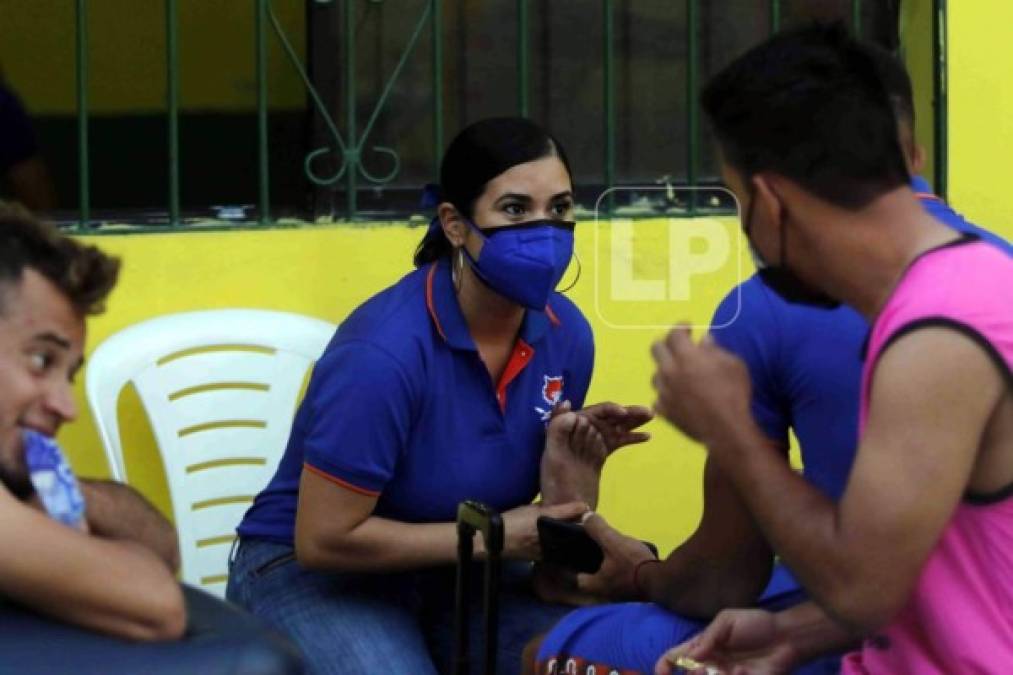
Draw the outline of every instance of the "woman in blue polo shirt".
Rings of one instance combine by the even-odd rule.
[[[437,214],[415,254],[416,270],[363,304],[344,321],[316,367],[276,475],[254,503],[239,527],[240,542],[230,574],[228,597],[275,624],[299,644],[313,673],[440,672],[449,668],[452,646],[456,507],[463,499],[479,499],[504,513],[506,542],[501,615],[499,673],[519,672],[522,645],[562,615],[566,608],[541,602],[531,593],[531,561],[539,557],[535,520],[540,515],[574,519],[590,507],[571,496],[594,502],[597,469],[580,485],[582,466],[554,474],[541,491],[549,506],[530,504],[540,489],[540,466],[545,458],[572,451],[598,456],[645,435],[629,432],[650,417],[643,409],[627,409],[626,427],[604,440],[590,415],[556,414],[565,401],[577,411],[582,407],[592,371],[593,341],[589,324],[574,304],[556,291],[573,251],[572,180],[566,156],[558,141],[526,119],[502,118],[481,121],[465,129],[451,144],[442,162]]]

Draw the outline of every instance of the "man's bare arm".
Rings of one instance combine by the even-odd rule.
[[[772,566],[772,551],[745,505],[726,476],[711,458],[707,458],[704,474],[704,506],[701,521],[693,535],[670,554],[663,564],[642,566],[638,577],[647,599],[686,616],[709,617],[728,607],[747,606],[755,602],[769,578]],[[787,465],[787,460],[782,456],[781,461]]]
[[[619,532],[597,514],[584,520],[584,528],[603,548],[605,559],[601,569],[593,575],[578,575],[578,590],[600,600],[650,600],[681,614],[703,618],[710,617],[723,608],[752,604],[768,580],[772,563],[772,552],[740,499],[714,462],[709,460],[705,469],[704,484],[705,502],[703,518],[696,532],[664,561],[657,561],[642,542]]]
[[[132,541],[151,549],[174,573],[178,570],[180,562],[177,537],[173,525],[138,492],[130,486],[112,481],[81,479],[80,486],[85,499],[87,524],[92,534],[108,539]]]
[[[737,487],[775,549],[785,558],[815,600],[834,618],[864,633],[882,626],[903,606],[922,566],[966,488],[984,428],[1003,391],[1003,380],[986,354],[968,338],[947,329],[924,329],[902,337],[880,357],[873,384],[869,419],[845,493],[836,505],[791,471],[776,454],[764,446],[755,425],[733,424],[714,441],[714,454]]]
[[[0,549],[0,594],[46,615],[91,629],[129,639],[142,640],[174,639],[181,636],[185,627],[185,609],[181,590],[173,575],[150,549],[132,541],[99,538],[60,524],[38,510],[16,499],[0,485],[0,538],[5,543]]]

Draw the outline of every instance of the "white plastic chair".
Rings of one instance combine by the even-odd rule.
[[[227,578],[227,560],[237,524],[252,500],[272,477],[287,442],[299,394],[307,371],[320,356],[337,327],[331,323],[300,315],[266,310],[224,309],[166,315],[128,327],[105,340],[91,355],[86,368],[86,394],[115,479],[126,481],[127,475],[117,415],[119,393],[132,382],[150,421],[162,458],[170,492],[179,539],[183,580],[223,597]]]

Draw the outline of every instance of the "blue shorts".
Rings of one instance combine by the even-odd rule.
[[[538,675],[584,675],[591,672],[600,675],[632,675],[636,673],[653,673],[655,662],[669,649],[687,640],[704,629],[708,622],[683,617],[653,603],[638,602],[595,606],[577,610],[567,615],[544,638],[538,653]],[[777,565],[771,581],[757,606],[775,611],[803,602],[807,597],[787,569]],[[839,669],[839,655],[805,665],[794,673],[809,675],[838,673]]]

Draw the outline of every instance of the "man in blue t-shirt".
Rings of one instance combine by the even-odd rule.
[[[705,628],[707,618],[728,607],[758,604],[773,611],[803,601],[806,595],[787,568],[773,563],[772,551],[730,484],[708,457],[704,473],[704,511],[698,530],[665,560],[657,563],[641,543],[614,530],[597,516],[585,524],[606,552],[606,561],[598,575],[582,579],[583,590],[610,600],[627,602],[590,607],[568,614],[541,642],[534,665],[537,673],[651,673],[661,654]],[[806,479],[834,500],[842,494],[856,450],[861,356],[869,324],[855,311],[845,305],[833,310],[789,303],[755,275],[728,294],[714,313],[712,339],[747,363],[753,390],[752,414],[771,442],[788,452],[790,429],[799,441]],[[932,193],[926,181],[918,176],[925,156],[913,137],[914,117],[910,78],[900,63],[884,52],[877,68],[894,104],[914,189],[927,211],[955,230],[975,235],[1013,254],[1013,248],[1001,238],[971,224]],[[839,659],[830,657],[806,665],[796,673],[836,673]]]

